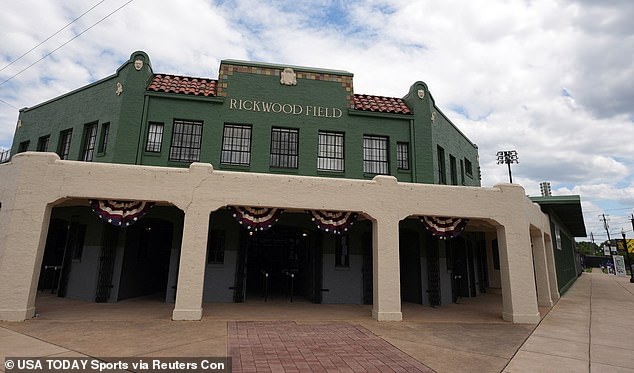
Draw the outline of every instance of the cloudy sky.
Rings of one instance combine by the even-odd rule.
[[[493,1],[373,0],[363,1],[323,0],[306,1],[230,0],[67,0],[51,1],[25,0],[4,2],[0,20],[0,147],[10,147],[20,107],[28,107],[110,75],[137,49],[148,52],[155,72],[217,78],[220,59],[240,59],[352,71],[355,93],[402,97],[414,81],[426,81],[438,107],[479,147],[483,187],[509,181],[506,166],[496,164],[497,150],[516,149],[521,163],[513,165],[513,181],[522,185],[530,195],[540,195],[539,182],[551,181],[554,195],[579,194],[582,198],[587,229],[599,242],[607,238],[598,214],[608,214],[611,237],[619,236],[622,227],[634,238],[629,217],[634,208],[634,0],[515,0]],[[18,58],[45,40],[38,48]]]

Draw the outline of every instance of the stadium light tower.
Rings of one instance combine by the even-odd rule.
[[[517,151],[515,150],[509,150],[505,151],[498,151],[497,154],[497,164],[507,164],[508,168],[509,176],[510,183],[512,183],[511,163],[519,163],[518,158]]]

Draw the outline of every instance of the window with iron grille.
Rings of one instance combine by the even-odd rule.
[[[344,133],[326,132],[320,131],[318,135],[318,152],[317,167],[319,170],[338,171],[344,171]]]
[[[93,160],[93,157],[96,143],[97,129],[97,123],[92,123],[94,124],[89,124],[85,125],[84,132],[84,138],[82,154],[82,158],[81,160],[89,162]]]
[[[37,150],[37,151],[42,152],[47,152],[48,150],[50,135],[45,135],[47,136],[43,136],[38,139]]]
[[[69,155],[70,147],[72,136],[72,129],[66,129],[68,130],[61,131],[58,146],[58,154],[60,159],[64,160],[68,159]]]
[[[363,151],[364,169],[364,173],[381,174],[389,174],[388,137],[380,136],[374,136],[364,135]]]
[[[445,152],[443,148],[437,145],[438,175],[439,179],[438,180],[440,184],[447,184],[446,175],[445,154]]]
[[[225,231],[219,230],[210,230],[208,238],[208,249],[207,264],[224,264],[225,239]]]
[[[17,153],[25,152],[27,151],[30,143],[30,141],[26,140],[28,141],[24,141],[20,143],[19,144]]]
[[[270,160],[270,167],[289,168],[298,168],[298,155],[299,131],[298,129],[278,128],[272,128],[271,137]]]
[[[409,169],[409,143],[405,142],[398,142],[397,145],[397,167],[398,169],[407,170]]]
[[[250,165],[251,147],[251,125],[233,124],[224,124],[223,141],[221,155],[221,163],[235,165]]]
[[[160,153],[162,146],[162,140],[164,128],[164,123],[150,122],[148,129],[147,141],[145,150],[148,152],[155,152]]]
[[[200,160],[200,154],[202,131],[202,121],[174,120],[169,159],[173,161],[192,162],[196,162]]]
[[[468,176],[472,176],[473,174],[473,170],[471,161],[465,158],[464,160],[465,164],[465,171]]]
[[[449,156],[450,160],[450,170],[451,184],[454,185],[458,185],[457,167],[456,158],[452,155]]]
[[[110,124],[105,122],[102,126],[100,141],[98,151],[100,153],[104,153],[106,152],[109,136],[109,130]]]

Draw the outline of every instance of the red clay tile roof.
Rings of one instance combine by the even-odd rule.
[[[150,91],[171,93],[201,96],[216,96],[216,85],[217,81],[211,79],[179,76],[164,74],[156,74],[146,90]]]
[[[368,95],[354,94],[352,102],[354,110],[358,110],[384,113],[403,114],[411,114],[410,110],[406,105],[401,98],[388,97]]]

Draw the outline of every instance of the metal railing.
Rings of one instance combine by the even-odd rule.
[[[10,159],[10,149],[5,149],[7,150],[0,150],[0,164],[8,162]]]

